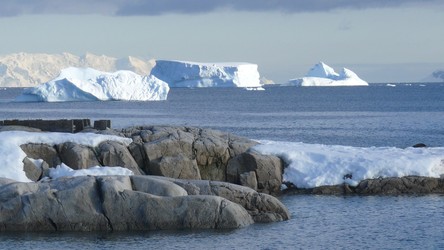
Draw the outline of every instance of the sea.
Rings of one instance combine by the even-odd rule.
[[[371,84],[367,87],[266,87],[264,91],[250,91],[239,88],[183,88],[171,89],[167,101],[141,102],[134,101],[35,103],[17,103],[13,100],[24,89],[16,88],[0,88],[0,119],[52,119],[71,118],[110,119],[113,128],[147,125],[163,125],[196,126],[221,130],[253,139],[331,145],[342,145],[358,147],[409,147],[418,143],[423,143],[430,147],[444,147],[444,83],[426,83],[400,84]],[[0,233],[0,249],[219,249],[444,249],[444,195],[406,196],[345,196],[285,195],[278,198],[289,208],[291,220],[276,223],[258,224],[236,230],[175,230],[143,232],[31,233]]]

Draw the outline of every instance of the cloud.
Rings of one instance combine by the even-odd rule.
[[[376,8],[395,7],[407,5],[416,5],[420,6],[433,5],[444,5],[444,1],[438,0],[374,0],[370,1],[352,0],[312,0],[308,1],[302,0],[2,0],[0,11],[0,16],[11,16],[31,14],[97,14],[127,16],[140,15],[160,15],[170,13],[192,14],[212,12],[221,9],[225,9],[237,11],[265,12],[269,11],[289,13],[314,12],[330,11],[336,9],[355,9]]]

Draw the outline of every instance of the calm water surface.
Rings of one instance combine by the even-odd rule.
[[[423,86],[418,85],[390,87],[383,86],[332,88],[271,87],[264,91],[248,91],[241,89],[172,89],[166,102],[95,102],[73,103],[12,103],[13,98],[20,93],[20,89],[0,89],[0,119],[75,118],[111,119],[114,127],[127,127],[133,125],[167,124],[200,126],[219,129],[256,139],[260,139],[357,146],[389,146],[406,147],[421,142],[431,146],[444,146],[444,86],[436,84]],[[279,223],[260,224],[237,230],[170,231],[119,233],[60,233],[54,234],[14,233],[0,234],[0,249],[181,249],[185,248],[194,249],[210,248],[217,249],[424,249],[444,249],[444,196],[349,197],[331,196],[285,196],[280,198],[293,214],[291,220]]]

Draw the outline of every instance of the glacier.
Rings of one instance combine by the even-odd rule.
[[[168,83],[170,87],[184,87],[188,88],[201,87],[232,87],[255,88],[261,88],[260,79],[260,75],[258,71],[258,65],[249,63],[203,63],[183,61],[165,60],[157,60],[155,65],[151,72],[151,74]]]
[[[289,86],[368,86],[368,83],[357,76],[357,74],[347,68],[343,68],[339,73],[335,72],[333,68],[322,62],[319,62],[312,68],[309,71],[304,77],[289,80],[289,82],[282,85]]]
[[[122,70],[111,73],[99,71],[91,68],[84,68],[71,67],[63,69],[58,77],[41,85],[31,88],[26,89],[14,100],[17,102],[53,102],[76,101],[108,101],[113,100],[136,101],[153,101],[166,100],[169,90],[168,84],[151,75],[146,76],[142,76],[127,70]]]

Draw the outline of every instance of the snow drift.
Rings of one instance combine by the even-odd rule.
[[[253,149],[263,154],[270,154],[275,155],[283,159],[288,165],[283,176],[284,181],[290,182],[300,188],[310,188],[328,185],[336,185],[346,183],[355,186],[361,181],[365,179],[370,179],[390,177],[419,176],[439,178],[444,176],[444,147],[424,148],[416,148],[410,147],[405,149],[390,147],[357,147],[334,145],[311,144],[290,142],[262,141],[260,145],[255,146]]]
[[[286,85],[291,86],[368,86],[367,82],[359,78],[356,73],[346,68],[344,68],[338,73],[334,71],[334,69],[322,62],[320,62],[313,67],[306,75],[305,77],[293,79],[289,81]]]
[[[169,86],[164,82],[151,75],[147,76],[141,76],[131,71],[123,70],[110,73],[100,71],[90,68],[79,68],[72,67],[62,70],[59,76],[53,80],[33,88],[25,89],[21,95],[15,99],[19,102],[38,102],[36,101],[49,102],[78,101],[101,101],[116,100],[137,101],[166,100],[169,90]]]
[[[260,77],[257,64],[243,63],[203,63],[179,61],[157,60],[154,68],[152,69],[151,74],[168,83],[170,87],[234,87],[257,88],[261,87],[260,81]]]

